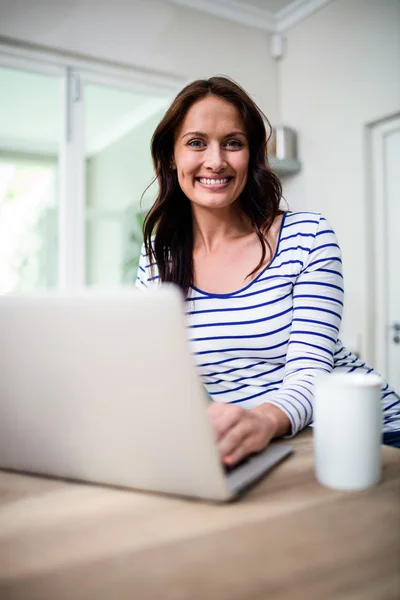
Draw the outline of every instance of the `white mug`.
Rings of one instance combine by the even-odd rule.
[[[341,490],[361,490],[378,484],[381,477],[381,449],[383,416],[380,396],[382,380],[377,374],[340,373],[317,376],[314,391],[314,447],[316,476],[318,481],[325,486]]]

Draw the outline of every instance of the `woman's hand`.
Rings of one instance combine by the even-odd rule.
[[[288,432],[290,428],[290,423],[286,414],[272,404],[265,403],[250,410],[245,409],[235,405],[220,403],[212,403],[209,408],[209,418],[216,435],[218,447],[222,461],[229,466],[236,464],[248,455],[261,450],[267,446],[273,438]]]

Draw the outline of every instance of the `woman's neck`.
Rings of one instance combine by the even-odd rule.
[[[192,205],[193,232],[194,238],[194,249],[202,249],[210,252],[219,247],[226,241],[242,237],[249,234],[253,231],[250,220],[236,205],[236,204],[227,207],[216,209],[210,209]]]

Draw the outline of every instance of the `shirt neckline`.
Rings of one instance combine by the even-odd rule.
[[[278,240],[276,246],[275,251],[270,262],[266,265],[251,282],[242,288],[236,291],[221,294],[208,292],[197,287],[192,285],[190,286],[191,290],[195,291],[205,296],[212,298],[224,298],[236,295],[250,288],[253,284],[257,282],[260,277],[269,269],[275,260],[277,256],[279,251],[282,234],[284,228],[287,212],[284,212],[282,219],[278,236]]]

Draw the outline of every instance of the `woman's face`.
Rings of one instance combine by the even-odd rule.
[[[175,138],[173,162],[173,167],[177,172],[178,182],[183,192],[194,204],[207,208],[222,208],[233,204],[241,194],[247,181],[249,157],[249,148],[245,127],[238,109],[233,104],[215,96],[209,96],[198,101],[189,109]]]

